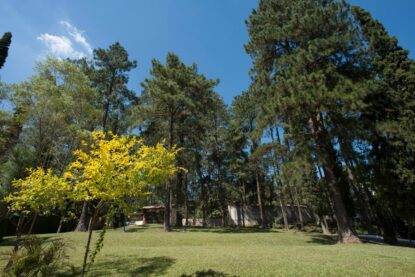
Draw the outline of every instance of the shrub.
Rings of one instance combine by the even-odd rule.
[[[27,277],[34,276],[52,276],[67,258],[66,253],[66,244],[62,239],[58,239],[48,242],[44,242],[41,238],[32,236],[22,239],[19,243],[19,250],[1,254],[9,260],[4,270],[5,276],[14,276],[18,277],[23,276]]]

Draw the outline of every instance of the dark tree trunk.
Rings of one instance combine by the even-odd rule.
[[[206,226],[206,202],[207,204],[206,197],[206,192],[205,181],[202,174],[201,168],[201,164],[199,152],[198,154],[197,152],[195,157],[196,163],[196,168],[200,185],[201,193],[201,199],[200,199],[202,214],[202,225],[205,226]]]
[[[37,211],[36,213],[35,211],[33,218],[29,229],[27,234],[30,235],[32,234],[34,226],[36,222],[38,215]]]
[[[189,213],[188,206],[188,192],[187,194],[188,188],[188,181],[187,174],[186,172],[184,183],[185,181],[184,191],[185,203],[185,226],[188,226]]]
[[[102,121],[102,125],[104,132],[106,132],[108,131],[107,126],[110,108],[111,102],[111,96],[114,88],[115,76],[116,72],[114,71],[113,70],[110,83],[108,87],[108,91],[106,97],[105,102],[103,106],[104,112]]]
[[[256,184],[258,200],[258,204],[260,220],[260,224],[261,228],[266,228],[267,225],[264,211],[263,198],[260,180],[258,169],[256,169],[255,172]]]
[[[272,155],[273,158],[274,182],[279,192],[278,199],[278,200],[280,207],[283,220],[284,227],[285,231],[289,229],[288,221],[286,209],[286,205],[284,200],[283,189],[283,184],[279,177],[281,174],[280,166],[276,156],[275,149],[276,148],[273,148]],[[271,139],[274,144],[275,142],[273,128],[271,127],[270,129]],[[277,142],[280,146],[281,144],[278,128],[276,128]]]
[[[219,196],[220,204],[221,208],[222,218],[222,226],[224,227],[228,225],[228,212],[226,200],[226,190],[223,183],[221,171],[221,165],[219,162],[217,165],[218,174],[218,178]]]
[[[82,275],[83,277],[86,276],[87,272],[87,268],[88,256],[92,239],[93,228],[95,221],[96,215],[98,211],[99,210],[96,210],[91,217],[88,226],[88,238],[86,248],[84,255],[82,271]]]
[[[348,176],[349,181],[353,191],[358,201],[358,204],[362,219],[363,226],[365,227],[369,234],[375,234],[375,230],[373,226],[369,205],[369,201],[362,191],[361,184],[358,182],[352,162],[354,156],[352,147],[344,137],[340,131],[338,131],[339,135],[339,141],[341,153],[345,162],[347,170]]]
[[[243,182],[242,199],[242,222],[244,228],[245,226],[245,214],[246,198],[246,192],[245,183]]]
[[[285,201],[283,199],[282,190],[281,193],[279,197],[279,202],[282,215],[284,225],[284,229],[287,230],[289,229],[289,227],[287,215]]]
[[[302,213],[301,206],[300,204],[298,191],[296,187],[294,187],[296,198],[296,204],[298,212],[299,218],[299,225],[300,223],[299,227],[301,231],[302,230],[304,229],[304,225]]]
[[[338,230],[339,242],[344,243],[359,243],[361,242],[354,231],[352,227],[348,213],[344,204],[338,177],[336,176],[336,172],[341,172],[339,171],[336,157],[332,143],[323,123],[322,117],[319,113],[316,117],[310,120],[310,125],[317,148],[317,153],[323,165],[324,172],[324,176],[327,182],[331,199],[332,199],[334,211],[336,218]]]
[[[171,186],[169,180],[165,185],[165,200],[164,207],[165,205],[164,212],[164,231],[169,232],[171,231],[171,226],[170,222],[171,216],[170,217],[171,212],[170,208],[171,198]]]
[[[14,247],[14,251],[15,253],[18,249],[18,244],[22,234],[23,226],[24,221],[25,217],[24,215],[20,214],[18,222],[16,228],[16,243]]]
[[[288,194],[291,201],[290,205],[290,209],[292,212],[293,218],[294,216],[294,221],[298,229],[300,225],[299,218],[299,216],[295,207],[295,202],[292,191],[292,188],[288,181],[287,180],[286,185],[288,190]]]
[[[381,226],[382,235],[385,243],[391,244],[393,245],[397,244],[398,240],[397,239],[397,235],[393,222],[392,218],[384,208],[380,207],[378,207],[377,215],[378,215],[379,222]]]
[[[164,231],[169,232],[171,231],[171,224],[172,196],[172,191],[171,182],[167,181],[165,185],[165,199],[164,220]],[[170,116],[169,125],[169,150],[171,150],[173,146],[173,128],[174,128],[173,124],[174,124],[173,120],[173,116]]]

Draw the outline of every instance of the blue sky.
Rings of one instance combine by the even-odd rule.
[[[248,87],[250,80],[248,74],[251,62],[243,47],[248,38],[244,21],[257,4],[258,0],[156,0],[114,1],[46,0],[32,1],[0,0],[0,32],[11,31],[14,37],[8,59],[1,72],[1,80],[8,83],[21,81],[32,74],[35,61],[43,59],[47,54],[54,54],[58,56],[89,56],[92,48],[105,47],[118,40],[138,62],[138,68],[131,72],[129,87],[140,93],[140,82],[148,77],[152,58],[164,60],[168,51],[173,51],[186,63],[198,63],[199,71],[211,78],[219,78],[221,82],[217,89],[227,103],[231,103],[233,97]],[[383,23],[391,34],[397,36],[402,46],[410,50],[411,56],[415,58],[415,17],[412,13],[415,9],[415,0],[351,0],[350,3],[364,7]]]

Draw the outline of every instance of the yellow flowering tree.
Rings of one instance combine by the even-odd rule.
[[[88,258],[93,226],[102,208],[115,206],[125,208],[127,198],[140,198],[147,194],[147,188],[165,183],[177,170],[175,163],[177,149],[167,150],[163,145],[159,144],[153,147],[144,145],[142,141],[133,136],[119,136],[111,134],[106,135],[102,132],[93,132],[90,142],[83,142],[83,148],[74,152],[75,160],[70,165],[64,177],[69,183],[73,184],[72,197],[74,201],[87,201],[94,211],[89,223],[89,234],[84,259],[82,274],[84,277],[94,259],[97,251],[91,252],[88,265]],[[101,245],[97,244],[96,249],[100,249]],[[97,240],[102,243],[103,238]]]
[[[10,204],[9,209],[12,211],[17,211],[21,213],[17,230],[17,236],[20,237],[20,226],[24,217],[30,213],[35,213],[29,231],[30,234],[34,224],[39,213],[47,214],[57,207],[64,207],[66,199],[70,198],[71,187],[65,180],[53,174],[50,169],[46,170],[40,168],[33,169],[28,169],[28,175],[26,178],[12,181],[12,186],[15,191],[8,196],[4,200]]]
[[[157,186],[166,182],[178,169],[175,164],[177,150],[174,146],[170,151],[161,144],[154,146],[145,146],[141,140],[134,136],[120,136],[98,132],[92,132],[90,139],[82,144],[82,149],[74,150],[74,159],[62,177],[53,174],[51,170],[44,170],[40,168],[31,170],[27,178],[14,181],[13,186],[16,191],[5,198],[10,205],[10,209],[25,213],[32,212],[38,213],[51,211],[55,208],[64,204],[66,200],[86,202],[92,207],[94,211],[89,223],[89,233],[83,263],[82,276],[85,276],[96,255],[102,246],[105,230],[98,239],[95,250],[90,253],[90,248],[93,226],[101,212],[110,210],[115,206],[126,209],[126,198],[140,198],[147,194],[147,189],[151,186]]]

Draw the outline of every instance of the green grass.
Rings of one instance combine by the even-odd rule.
[[[92,269],[90,276],[183,276],[265,276],[415,276],[415,249],[409,248],[379,245],[366,243],[361,245],[342,245],[336,244],[333,237],[325,236],[315,233],[306,233],[290,231],[248,229],[218,229],[192,228],[168,233],[164,233],[159,225],[151,225],[142,227],[132,227],[125,232],[121,230],[112,230],[107,233],[102,251],[98,256],[95,264]],[[69,252],[71,264],[75,265],[79,268],[81,264],[83,251],[87,237],[87,233],[66,233],[59,235],[49,234],[41,236],[47,238],[62,237],[69,241],[72,248]],[[70,276],[70,268],[63,270],[63,276]],[[0,252],[11,247],[4,245],[0,247]]]

